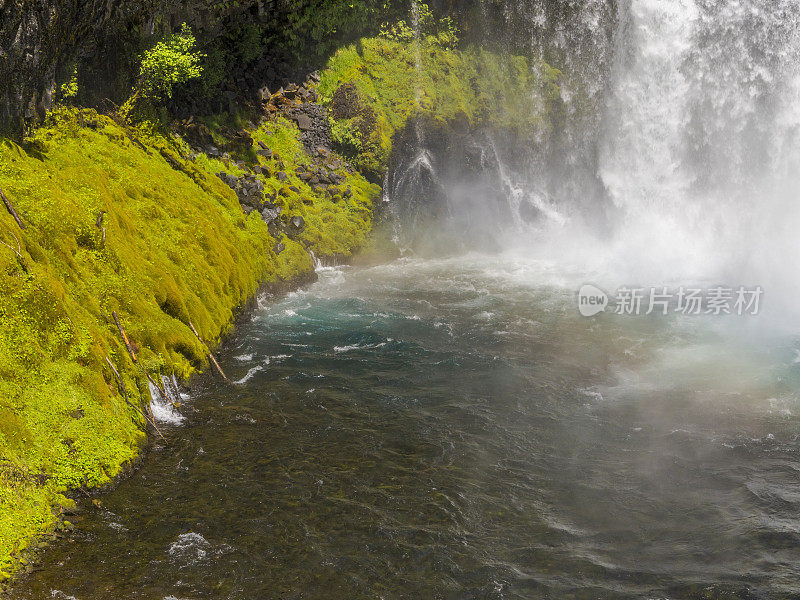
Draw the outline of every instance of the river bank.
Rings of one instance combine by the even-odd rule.
[[[0,488],[0,580],[8,580],[17,569],[30,567],[36,536],[71,527],[72,495],[105,488],[132,465],[146,442],[145,429],[157,436],[150,407],[152,393],[166,377],[185,380],[210,368],[209,355],[232,330],[235,317],[263,285],[279,286],[313,277],[315,259],[345,260],[370,243],[374,212],[382,190],[376,183],[391,161],[392,141],[417,115],[468,128],[492,123],[539,134],[551,128],[550,113],[557,98],[558,71],[482,52],[445,48],[434,38],[409,45],[377,37],[337,52],[320,74],[261,96],[260,103],[244,111],[162,124],[135,124],[88,109],[60,107],[51,112],[45,124],[20,143],[5,139],[0,146],[0,186],[17,215],[3,212],[0,324],[0,381],[3,387],[0,451],[4,460]],[[508,113],[504,97],[521,98],[532,93],[544,100],[539,108],[518,119]]]

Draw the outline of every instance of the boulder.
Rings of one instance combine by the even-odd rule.
[[[276,207],[277,208],[265,208],[261,213],[262,218],[268,225],[280,217],[281,209]]]
[[[299,113],[295,116],[295,120],[297,124],[299,129],[303,132],[310,131],[313,127],[313,122],[310,116],[304,113]]]

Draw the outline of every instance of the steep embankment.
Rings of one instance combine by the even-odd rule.
[[[57,519],[50,505],[70,505],[60,494],[75,488],[108,484],[136,454],[144,440],[142,411],[149,403],[147,374],[188,376],[206,363],[207,350],[190,329],[190,321],[212,346],[229,325],[237,308],[253,295],[261,282],[284,280],[311,272],[314,266],[307,248],[320,254],[352,252],[370,231],[372,201],[378,190],[356,174],[341,172],[349,197],[337,198],[296,187],[297,194],[276,178],[268,179],[283,220],[269,227],[258,212],[244,213],[235,193],[214,173],[247,165],[195,155],[179,140],[141,129],[129,129],[91,111],[61,111],[23,147],[7,140],[0,142],[0,186],[20,216],[24,230],[4,208],[0,213],[0,538],[0,581],[33,535],[49,528]],[[303,152],[294,125],[282,121],[266,123],[253,134],[251,156],[267,172],[278,160],[255,154],[258,140],[268,140],[283,168],[314,159]],[[116,311],[138,357],[134,365],[111,316]],[[304,227],[287,226],[295,216],[303,217]],[[123,382],[118,381],[111,365],[119,371]]]
[[[543,64],[476,51],[446,49],[432,39],[409,44],[390,39],[367,39],[334,55],[316,88],[331,118],[310,98],[309,85],[273,95],[253,118],[259,125],[229,115],[181,124],[179,129],[192,144],[160,129],[122,125],[91,110],[58,109],[25,145],[0,141],[0,186],[20,216],[24,230],[6,210],[0,210],[0,543],[0,581],[5,578],[36,535],[51,529],[71,502],[62,494],[109,483],[136,455],[143,441],[149,402],[148,375],[157,382],[162,374],[186,377],[207,366],[208,348],[192,333],[191,324],[212,347],[230,325],[234,312],[265,282],[291,279],[313,271],[313,256],[348,256],[367,241],[380,188],[366,179],[379,180],[387,164],[394,135],[420,114],[446,123],[487,124],[544,136],[551,128],[558,98],[558,72]],[[336,154],[315,145],[315,132],[307,130],[309,114],[331,131],[324,132],[361,173]],[[134,363],[112,316],[116,312],[138,359]]]

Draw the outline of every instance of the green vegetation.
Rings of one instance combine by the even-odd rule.
[[[401,20],[393,24],[384,24],[381,29],[380,35],[388,39],[407,44],[415,42],[417,37],[432,45],[437,45],[446,49],[454,49],[459,41],[459,33],[458,28],[449,16],[437,19],[427,4],[419,3],[417,7],[416,28],[413,22],[409,24],[406,20]]]
[[[195,50],[196,40],[189,27],[185,23],[180,33],[170,36],[143,54],[138,82],[138,90],[146,97],[156,99],[168,99],[172,98],[174,87],[185,84],[190,80],[199,78],[202,74],[201,62],[206,57]]]
[[[354,164],[374,179],[382,177],[391,149],[393,136],[415,116],[427,116],[444,122],[463,120],[473,127],[488,124],[534,136],[546,135],[557,121],[560,72],[544,63],[534,63],[523,57],[508,57],[477,49],[453,50],[443,46],[435,34],[409,43],[390,38],[403,35],[401,28],[388,36],[368,39],[338,51],[331,59],[322,75],[319,91],[331,109],[335,131],[358,133],[352,141],[342,132],[334,135],[345,151],[350,150]]]
[[[155,106],[172,98],[175,89],[201,77],[203,73],[202,63],[206,57],[196,50],[196,40],[189,27],[184,23],[180,33],[169,36],[142,55],[140,69],[132,95],[120,111],[124,117],[133,116],[141,120],[153,118]]]
[[[286,182],[260,175],[286,219],[301,214],[307,227],[293,239],[267,226],[256,211],[245,216],[233,191],[215,175],[220,170],[242,170],[232,161],[190,155],[187,144],[146,124],[133,130],[89,110],[59,109],[25,146],[0,140],[0,186],[27,225],[22,231],[7,210],[0,213],[0,412],[0,580],[8,576],[13,563],[35,534],[54,526],[66,490],[106,485],[135,457],[144,439],[142,414],[132,406],[146,407],[150,400],[145,373],[187,376],[206,367],[206,350],[189,329],[190,320],[212,346],[229,327],[236,308],[252,296],[261,282],[289,279],[314,268],[307,248],[317,254],[349,254],[364,241],[371,225],[371,207],[378,190],[358,175],[347,174],[340,193],[320,193],[298,179],[292,168],[316,160],[303,152],[294,123],[268,123],[252,133],[254,147],[244,153],[253,158],[258,140],[270,144],[289,172]],[[138,355],[138,366],[129,357],[110,314],[116,311]],[[127,403],[107,359],[119,370],[131,404]],[[277,160],[256,157],[268,169]],[[275,253],[279,240],[286,248]]]

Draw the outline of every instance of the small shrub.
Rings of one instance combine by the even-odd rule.
[[[394,24],[384,24],[381,28],[381,36],[388,39],[404,43],[411,43],[418,38],[446,49],[455,48],[459,42],[459,30],[451,18],[437,19],[426,3],[419,3],[417,9],[418,13],[417,17],[418,23],[416,31],[413,23],[401,20]]]
[[[63,84],[60,89],[61,100],[65,102],[69,102],[73,100],[77,97],[79,89],[78,86],[77,68],[76,67],[70,79],[70,80]]]
[[[190,28],[184,24],[180,33],[170,36],[145,53],[142,58],[137,87],[142,96],[155,100],[171,99],[176,87],[201,77],[203,70],[201,64],[205,56],[195,50],[196,40]]]

